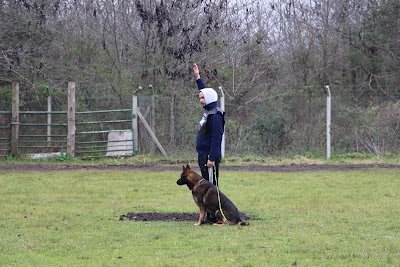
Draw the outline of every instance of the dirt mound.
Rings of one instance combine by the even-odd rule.
[[[0,171],[59,171],[80,170],[84,169],[91,170],[131,170],[166,171],[175,171],[179,172],[182,170],[182,166],[172,166],[156,164],[145,164],[141,165],[129,164],[117,164],[113,165],[109,164],[83,165],[75,164],[5,164],[0,166]],[[316,171],[328,171],[367,169],[389,169],[400,168],[400,165],[390,164],[296,164],[283,165],[260,165],[238,166],[220,166],[220,171],[254,171],[277,172],[293,172]]]
[[[125,215],[121,215],[120,217],[120,221],[124,220],[141,221],[196,221],[198,218],[198,213],[158,213],[154,212],[146,213],[138,213],[130,212]]]
[[[137,221],[190,221],[197,222],[197,221],[199,217],[199,213],[159,213],[155,212],[145,213],[139,213],[129,212],[125,215],[121,215],[119,220],[122,221],[126,220]],[[242,213],[240,213],[241,217],[246,220],[249,220],[249,218],[246,214]]]

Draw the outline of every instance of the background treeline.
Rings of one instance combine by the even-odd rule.
[[[21,110],[46,110],[48,93],[53,96],[54,110],[66,110],[66,93],[68,80],[77,82],[77,104],[79,110],[96,110],[131,106],[131,95],[155,96],[157,100],[155,116],[157,135],[169,154],[194,153],[196,120],[201,110],[197,97],[197,90],[191,72],[192,63],[197,61],[207,85],[216,89],[223,86],[226,102],[226,150],[229,155],[251,154],[266,155],[313,153],[325,153],[326,84],[330,85],[332,96],[332,117],[333,152],[399,153],[400,146],[400,2],[396,0],[289,0],[283,1],[181,0],[0,0],[0,110],[11,110],[11,82],[19,81],[21,93]]]

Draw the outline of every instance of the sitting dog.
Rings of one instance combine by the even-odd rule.
[[[186,184],[191,191],[194,199],[200,210],[200,213],[198,221],[194,226],[200,226],[204,221],[206,212],[208,212],[215,215],[217,222],[213,224],[218,226],[239,224],[242,225],[249,225],[248,222],[243,221],[236,206],[232,203],[230,199],[221,192],[219,192],[219,199],[218,198],[218,191],[217,187],[192,170],[188,164],[184,166],[180,178],[177,182],[178,185],[182,185]],[[219,204],[219,200],[220,198],[220,206]]]

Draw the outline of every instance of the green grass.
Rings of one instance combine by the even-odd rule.
[[[270,157],[248,156],[231,156],[223,158],[223,166],[268,165],[308,164],[359,164],[389,164],[400,165],[400,154],[387,154],[381,155],[358,153],[346,153],[344,154],[333,154],[331,159],[327,160],[325,155],[310,154],[302,155],[295,155],[288,157],[284,157],[274,156]],[[181,166],[182,163],[191,162],[197,166],[197,154],[189,156],[183,155],[165,157],[154,155],[138,155],[131,157],[109,158],[111,157],[86,159],[72,158],[64,154],[60,157],[41,159],[30,159],[23,156],[19,157],[8,157],[4,160],[0,159],[0,165],[15,164],[64,164],[89,165],[108,164],[127,164],[136,165],[151,164],[173,166]]]
[[[194,222],[145,222],[119,221],[119,216],[131,212],[198,212],[188,188],[175,185],[181,171],[178,166],[176,171],[153,172],[137,171],[98,171],[94,170],[41,172],[0,172],[0,266],[292,266],[400,266],[400,169],[324,172],[286,173],[244,172],[223,172],[220,183],[221,189],[240,209],[251,217],[250,226],[215,227],[208,225],[193,227]]]

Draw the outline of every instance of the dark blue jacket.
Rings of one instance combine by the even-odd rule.
[[[197,153],[209,156],[209,160],[214,161],[221,159],[221,147],[222,137],[224,130],[224,118],[218,105],[218,101],[207,104],[205,107],[205,110],[210,112],[207,117],[205,132],[203,133],[198,132],[197,138],[197,142],[196,147]],[[196,81],[199,90],[206,88],[204,81],[201,78]],[[218,110],[215,109],[218,108]]]

